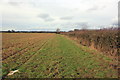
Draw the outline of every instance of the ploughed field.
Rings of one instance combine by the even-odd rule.
[[[118,62],[114,61],[106,56],[105,56],[94,50],[90,49],[89,48],[78,44],[72,40],[65,36],[59,34],[47,33],[3,33],[2,36],[3,36],[2,41],[2,73],[3,71],[2,77],[7,78],[112,78],[117,78],[118,74],[117,70],[112,66],[110,65]]]

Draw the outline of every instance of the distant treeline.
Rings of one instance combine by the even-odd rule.
[[[59,33],[61,32],[53,31],[17,31],[13,30],[10,30],[6,31],[0,31],[0,33]],[[60,31],[63,32],[65,31]]]

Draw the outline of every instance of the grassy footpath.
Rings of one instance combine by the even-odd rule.
[[[27,62],[18,68],[19,72],[14,74],[15,75],[7,76],[13,78],[13,77],[16,78],[51,78],[55,77],[56,78],[68,78],[72,77],[77,78],[91,78],[96,77],[94,78],[113,77],[117,77],[117,71],[113,69],[114,68],[108,66],[111,61],[112,60],[104,56],[97,54],[93,54],[83,51],[85,50],[80,49],[80,47],[76,45],[73,41],[68,39],[65,37],[60,35],[56,35],[56,37],[48,41],[40,50],[35,53],[35,55],[30,58]]]

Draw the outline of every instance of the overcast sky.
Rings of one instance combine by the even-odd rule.
[[[118,1],[120,0],[1,0],[0,3],[0,27],[2,27],[2,30],[7,30],[11,29],[18,30],[55,30],[58,28],[60,28],[62,30],[66,30],[66,31],[74,29],[88,28],[92,29],[96,29],[104,27],[108,27],[117,25],[118,17],[117,19],[118,13]]]

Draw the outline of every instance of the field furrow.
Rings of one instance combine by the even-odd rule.
[[[45,35],[44,33],[45,36],[41,37],[38,38],[37,42],[35,41],[36,42],[33,41],[34,44],[32,45],[28,45],[28,47],[20,51],[13,55],[8,57],[7,59],[3,60],[3,74],[5,75],[10,71],[16,69],[23,64],[28,60],[29,60],[29,58],[33,56],[36,52],[40,50],[40,49],[47,41],[53,37],[54,37],[54,35],[48,34]]]
[[[33,35],[32,39],[29,35],[28,36],[26,35],[26,37],[28,37],[29,36],[30,38],[23,38],[21,37],[21,39],[19,39],[19,41],[18,41],[18,38],[17,41],[14,41],[14,43],[11,44],[15,45],[13,46],[12,45],[9,48],[5,49],[2,50],[2,59],[4,60],[4,59],[8,58],[10,56],[14,55],[15,54],[22,52],[25,50],[27,51],[26,49],[28,49],[29,46],[31,46],[37,43],[37,42],[39,42],[40,40],[44,39],[44,36],[40,36],[40,35],[39,36],[36,35],[36,36]],[[9,43],[9,40],[6,41],[3,41],[3,46],[4,44],[6,42],[6,43]],[[3,40],[5,40],[3,36]],[[10,38],[10,41],[11,41],[11,38]],[[5,37],[5,38],[7,38]],[[19,43],[17,44],[17,43]],[[9,46],[10,44],[8,46]],[[3,35],[4,36],[4,35]],[[14,35],[13,36],[14,36]],[[4,47],[4,46],[3,47]]]

